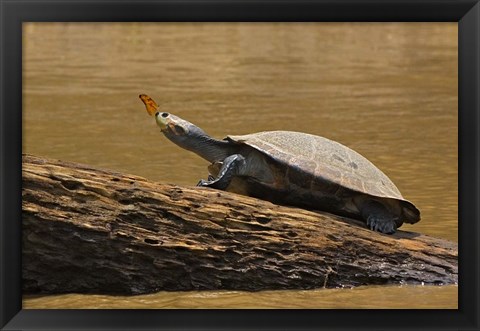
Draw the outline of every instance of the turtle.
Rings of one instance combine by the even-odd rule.
[[[342,144],[324,137],[301,132],[287,131],[267,131],[243,135],[228,135],[222,140],[213,138],[197,126],[173,114],[158,111],[156,103],[147,102],[152,99],[145,95],[139,95],[146,106],[149,113],[153,115],[161,131],[170,141],[210,162],[208,180],[200,179],[198,186],[234,192],[270,201],[274,203],[327,212],[344,217],[358,219],[364,222],[369,229],[386,234],[393,234],[404,222],[413,224],[420,220],[420,212],[413,203],[405,199],[392,181],[379,169],[362,155]]]

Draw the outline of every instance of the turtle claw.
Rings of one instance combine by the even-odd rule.
[[[210,181],[207,181],[203,179],[201,179],[197,184],[196,186],[199,187],[208,187],[210,183]]]
[[[202,179],[198,182],[196,186],[201,187],[209,187],[214,181],[215,179],[216,178],[211,175],[209,175],[207,180]]]

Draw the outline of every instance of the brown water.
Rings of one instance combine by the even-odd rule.
[[[241,134],[267,130],[290,130],[312,133],[336,140],[358,151],[372,161],[392,179],[405,197],[415,203],[422,213],[422,221],[414,225],[404,225],[403,229],[457,241],[458,228],[457,23],[447,23],[144,23],[25,23],[24,27],[23,122],[23,151],[41,156],[84,163],[142,176],[152,180],[191,186],[206,176],[206,161],[173,145],[161,135],[153,119],[148,116],[138,98],[139,93],[149,94],[161,105],[161,109],[181,116],[195,123],[217,139],[229,134]],[[67,295],[24,298],[24,308],[183,308],[236,307],[351,308],[458,308],[457,286],[434,287],[402,286],[305,291],[215,292],[160,293],[135,297],[119,297],[84,295]]]

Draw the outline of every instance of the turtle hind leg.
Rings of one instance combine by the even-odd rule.
[[[226,190],[235,176],[242,175],[245,171],[245,166],[246,162],[244,157],[239,154],[234,154],[227,157],[223,162],[223,164],[216,178],[213,178],[213,176],[209,176],[208,180],[200,180],[197,185],[198,186],[216,188],[214,189]]]
[[[397,231],[397,226],[395,220],[381,218],[376,215],[370,215],[367,220],[367,225],[371,230],[379,232],[386,234],[393,234]]]
[[[379,202],[371,200],[364,203],[361,209],[362,218],[366,221],[367,227],[371,230],[387,234],[392,234],[396,232],[398,225],[398,218],[393,216],[387,209],[384,205]]]

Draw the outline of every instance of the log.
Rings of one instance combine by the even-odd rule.
[[[458,280],[458,251],[456,243],[411,232],[399,231],[392,236],[369,231],[361,222],[325,213],[277,205],[253,198],[207,188],[185,187],[148,181],[144,178],[62,161],[23,155],[22,221],[23,251],[23,293],[61,293],[138,294],[162,291],[205,290],[231,290],[306,289],[382,284],[456,284]]]

